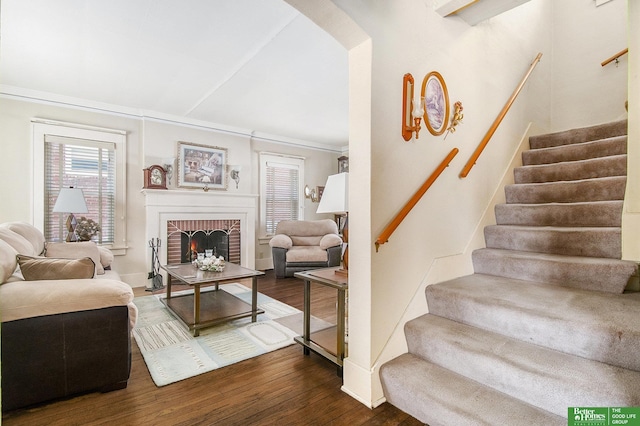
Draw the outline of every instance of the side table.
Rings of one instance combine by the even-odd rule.
[[[346,303],[346,293],[348,289],[348,276],[336,273],[337,268],[324,268],[295,273],[294,276],[304,280],[303,336],[294,337],[295,341],[303,346],[305,355],[309,355],[311,350],[331,361],[337,365],[337,374],[342,378],[343,362],[346,354],[345,333]],[[338,292],[337,301],[337,325],[314,333],[310,333],[311,305],[311,282],[335,288]]]

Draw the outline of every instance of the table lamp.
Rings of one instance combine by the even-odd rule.
[[[336,273],[348,274],[348,212],[349,208],[348,204],[349,200],[349,173],[345,172],[329,176],[326,183],[316,213],[325,213],[342,214],[346,215],[345,224],[343,228],[343,239],[345,246],[343,254],[343,269],[337,270]]]
[[[76,241],[75,228],[77,224],[74,213],[88,213],[88,209],[85,200],[82,189],[71,187],[69,188],[62,188],[59,193],[56,202],[52,211],[54,213],[70,213],[65,223],[68,233],[66,239],[67,242]]]

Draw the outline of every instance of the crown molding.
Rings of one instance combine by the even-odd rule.
[[[222,133],[248,137],[273,143],[306,148],[325,152],[342,153],[348,149],[348,144],[342,147],[270,134],[231,126],[162,113],[161,112],[132,108],[95,101],[28,89],[7,85],[0,84],[0,97],[34,103],[45,104],[55,106],[118,116],[141,120],[147,120]]]

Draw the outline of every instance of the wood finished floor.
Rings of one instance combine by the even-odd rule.
[[[4,413],[1,422],[4,426],[20,425],[190,425],[403,425],[410,426],[422,423],[387,403],[371,410],[341,391],[342,379],[336,375],[336,366],[316,355],[304,356],[299,345],[294,345],[186,380],[159,388],[153,383],[137,345],[133,339],[131,375],[128,388],[103,394],[93,393],[36,407]],[[303,305],[302,284],[298,279],[274,279],[272,271],[267,271],[267,275],[259,279],[259,291],[301,310]],[[328,321],[335,321],[335,303],[336,291],[323,286],[312,285],[312,315]],[[136,298],[151,294],[143,289],[135,289]]]

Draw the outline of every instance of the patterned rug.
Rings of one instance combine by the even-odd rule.
[[[146,296],[133,299],[139,311],[137,323],[133,333],[154,382],[160,387],[288,346],[294,343],[293,337],[300,335],[302,331],[302,311],[259,293],[258,298],[258,306],[266,312],[258,316],[257,322],[251,323],[250,317],[236,320],[201,330],[199,337],[194,337],[175,317],[159,299],[165,295]],[[220,289],[251,303],[251,289],[243,285],[234,283],[221,285]],[[312,317],[311,325],[312,331],[321,330],[332,325],[326,322]]]

